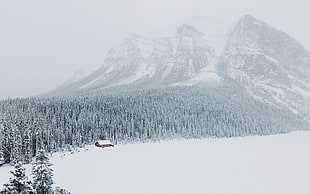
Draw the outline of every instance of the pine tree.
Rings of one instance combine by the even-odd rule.
[[[29,163],[31,162],[32,158],[31,140],[30,135],[31,137],[30,132],[30,131],[29,128],[25,134],[23,141],[23,145],[24,151],[23,149],[24,155],[24,163],[28,164]]]
[[[1,166],[5,163],[4,152],[3,147],[4,149],[3,141],[4,143],[3,138],[3,133],[2,135],[3,128],[1,122],[0,123],[0,166]]]
[[[50,168],[52,165],[49,161],[49,159],[46,154],[44,150],[40,149],[42,150],[39,150],[36,156],[35,161],[33,164],[33,168],[32,172],[33,178],[33,186],[37,193],[40,194],[50,194],[54,193],[52,188],[52,184],[54,183],[52,178],[53,176],[52,172],[54,171]]]
[[[55,192],[55,194],[70,194],[70,192],[62,188],[58,187],[56,187]]]
[[[12,140],[13,138],[12,145],[12,150],[10,158],[11,162],[11,164],[14,164],[20,161],[22,161],[22,154],[21,150],[22,146],[22,138],[19,130],[16,124],[14,124],[10,127],[12,127]]]
[[[15,165],[15,170],[10,172],[13,174],[13,178],[10,178],[9,183],[4,185],[4,189],[0,192],[2,194],[34,194],[35,192],[32,187],[31,184],[31,183],[28,179],[25,173],[25,168],[22,167],[22,163],[21,162],[17,162]]]
[[[5,165],[4,153],[1,143],[0,145],[0,165],[1,167],[4,163]]]

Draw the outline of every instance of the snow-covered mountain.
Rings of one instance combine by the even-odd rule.
[[[224,50],[220,57],[218,65],[218,71],[222,76],[231,78],[239,82],[242,86],[246,87],[251,95],[266,102],[276,105],[283,105],[290,109],[294,112],[298,112],[306,106],[309,106],[305,110],[309,112],[310,82],[310,54],[302,45],[285,33],[278,30],[248,15],[242,17],[236,25],[232,29]]]
[[[65,87],[74,83],[82,79],[88,75],[84,72],[80,70],[76,70],[71,77],[64,82],[61,86],[61,87]]]
[[[149,38],[136,34],[131,36],[125,40],[118,46],[109,50],[105,59],[101,67],[83,79],[54,91],[54,93],[67,93],[65,94],[80,92],[126,85],[141,85],[145,87],[195,84],[200,82],[219,81],[220,79],[215,70],[215,66],[219,55],[224,46],[223,40],[225,40],[225,36],[228,28],[227,24],[201,17],[196,17],[191,20],[178,26],[174,35],[169,37]],[[216,26],[216,28],[211,28],[211,26]]]
[[[299,43],[288,35],[249,15],[245,15],[232,27],[220,22],[213,22],[203,17],[196,17],[189,21],[178,26],[173,35],[169,37],[149,38],[139,35],[132,35],[115,48],[110,49],[101,67],[97,70],[84,78],[56,89],[50,95],[62,95],[100,90],[117,87],[130,88],[137,87],[142,88],[187,85],[209,85],[214,86],[225,83],[222,80],[232,80],[248,91],[249,95],[275,106],[285,106],[293,112],[309,113],[310,97],[310,53]]]

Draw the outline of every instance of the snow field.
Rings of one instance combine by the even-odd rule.
[[[201,194],[211,193],[218,194],[310,194],[310,132],[295,132],[290,134],[259,137],[246,137],[223,139],[178,140],[156,143],[151,143],[124,145],[117,146],[113,148],[97,148],[93,146],[88,146],[76,153],[55,154],[50,160],[54,165],[54,179],[57,185],[67,189],[74,194],[103,193],[118,194],[186,194],[190,193]],[[10,167],[0,167],[0,184],[6,183],[10,175],[9,171]]]

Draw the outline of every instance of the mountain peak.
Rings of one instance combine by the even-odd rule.
[[[244,14],[246,15],[241,16],[240,20],[245,20],[252,21],[256,21],[257,19],[253,16],[248,14]]]
[[[199,17],[179,25],[174,36],[162,37],[146,37],[142,35],[133,34],[119,45],[108,52],[102,66],[86,77],[72,83],[76,79],[71,79],[65,84],[68,84],[53,92],[66,94],[120,87],[141,88],[164,87],[186,85],[213,84],[211,85],[223,84],[226,79],[233,80],[246,88],[253,95],[260,98],[268,98],[271,102],[275,101],[286,105],[296,110],[300,109],[292,106],[299,106],[303,101],[299,94],[309,94],[309,74],[310,54],[295,40],[285,33],[249,15],[243,15],[235,26],[229,30],[225,24],[203,17]],[[290,101],[299,98],[299,102]]]
[[[239,20],[238,24],[249,25],[262,25],[265,23],[261,21],[250,15],[246,14],[247,15],[243,15]]]
[[[194,27],[190,25],[184,24],[183,24],[178,27],[176,32],[176,36],[186,36],[188,37],[199,36],[203,35],[203,33],[199,31]]]

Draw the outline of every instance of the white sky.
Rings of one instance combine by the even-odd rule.
[[[125,38],[133,33],[144,34],[156,30],[167,28],[171,24],[184,21],[195,15],[208,16],[233,21],[237,21],[239,17],[245,14],[250,14],[288,33],[303,44],[310,51],[310,27],[309,23],[310,15],[310,0],[54,0],[50,1],[44,0],[0,0],[0,99],[11,97],[21,97],[30,96],[45,92],[57,87],[72,75],[76,69],[89,73],[100,66],[108,49],[118,44]]]

